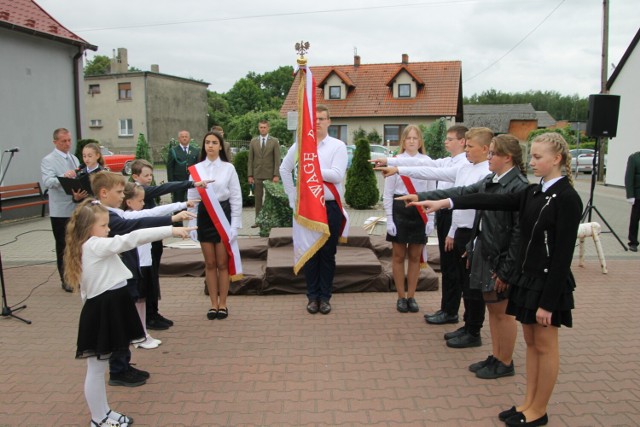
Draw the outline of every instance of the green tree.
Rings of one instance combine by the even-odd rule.
[[[262,111],[266,107],[265,95],[259,86],[255,81],[248,78],[242,78],[236,82],[233,86],[225,95],[227,101],[233,116],[240,116],[250,112]]]
[[[445,118],[440,118],[428,126],[420,125],[421,133],[422,131],[425,150],[427,155],[434,159],[444,158],[449,156],[449,153],[445,150],[444,143],[447,127]]]
[[[557,120],[582,121],[586,121],[588,112],[588,98],[581,98],[577,94],[571,95],[563,95],[555,91],[534,91],[511,93],[500,92],[494,89],[490,89],[483,92],[479,95],[475,94],[470,97],[465,97],[464,104],[523,104],[530,103],[536,111],[546,111],[550,114]]]
[[[367,134],[365,130],[361,127],[360,127],[354,131],[353,132],[353,141],[356,141],[360,139],[367,139]]]
[[[224,95],[218,93],[213,91],[208,91],[208,129],[215,125],[220,126],[224,129],[227,129],[232,117],[229,104]]]
[[[366,209],[375,205],[379,199],[379,192],[376,177],[370,163],[370,153],[369,140],[363,138],[356,140],[356,146],[351,166],[347,171],[347,175],[345,189],[345,202],[355,209]]]
[[[153,158],[151,148],[147,142],[145,137],[143,133],[139,133],[138,139],[136,147],[135,158],[138,159],[143,159],[148,161],[153,164]]]
[[[255,202],[254,196],[249,196],[250,192],[250,187],[248,183],[248,150],[243,150],[234,155],[233,164],[235,168],[240,182],[241,190],[242,194],[243,206],[254,206]]]
[[[84,76],[104,75],[110,72],[111,61],[109,57],[102,55],[97,55],[92,59],[88,60],[84,68]]]
[[[258,124],[260,120],[268,120],[270,128],[269,134],[276,137],[280,140],[281,146],[291,146],[293,137],[291,131],[287,130],[287,123],[285,118],[280,117],[278,110],[268,110],[270,111],[252,112],[248,112],[243,115],[232,117],[227,130],[225,127],[225,134],[231,140],[250,140],[258,131]]]
[[[368,133],[366,137],[370,144],[381,144],[382,142],[382,138],[376,129],[373,129]]]
[[[247,74],[247,78],[254,81],[263,92],[265,103],[265,108],[278,110],[281,108],[285,98],[294,81],[293,66],[281,66],[278,69],[260,74],[252,72]]]

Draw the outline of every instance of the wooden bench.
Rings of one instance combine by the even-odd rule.
[[[41,205],[42,207],[41,216],[44,217],[45,213],[45,209],[48,202],[44,195],[39,182],[30,183],[0,187],[0,213],[5,211]],[[30,200],[37,196],[38,200]],[[21,201],[26,198],[30,201]]]

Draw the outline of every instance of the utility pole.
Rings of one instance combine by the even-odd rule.
[[[608,78],[607,74],[608,60],[608,44],[609,22],[609,4],[608,0],[603,0],[603,16],[602,39],[601,71],[601,88],[600,93],[603,94],[609,93],[606,86]],[[604,182],[604,166],[605,148],[608,144],[608,138],[601,138],[600,141],[601,146],[599,152],[597,176],[599,182]]]

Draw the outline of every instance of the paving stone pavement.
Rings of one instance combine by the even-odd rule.
[[[421,292],[416,296],[422,311],[417,314],[401,314],[396,311],[394,293],[335,294],[332,301],[334,309],[328,316],[306,314],[304,295],[231,296],[229,300],[230,317],[224,321],[207,321],[208,298],[202,294],[202,278],[162,278],[162,312],[177,323],[171,330],[152,333],[164,343],[155,350],[133,349],[133,362],[153,375],[146,385],[135,388],[106,386],[111,407],[135,418],[135,426],[318,426],[333,425],[356,426],[500,426],[496,413],[520,402],[524,394],[524,343],[520,332],[515,353],[516,376],[494,380],[479,380],[467,370],[468,364],[485,358],[491,350],[488,326],[482,330],[483,347],[468,349],[448,349],[441,335],[457,326],[427,326],[421,315],[438,307],[441,292]],[[8,304],[28,306],[17,314],[34,322],[30,326],[10,317],[0,318],[0,426],[88,426],[90,416],[82,393],[86,362],[73,359],[81,298],[61,291],[54,264],[53,243],[48,218],[0,224],[0,242]],[[549,406],[550,426],[639,426],[640,420],[640,331],[636,320],[640,266],[637,253],[625,252],[611,234],[601,236],[610,273],[602,275],[591,241],[587,243],[586,267],[577,267],[577,250],[573,269],[578,285],[575,295],[574,328],[560,330],[561,372]],[[621,189],[597,186],[596,205],[625,243],[629,209]],[[352,223],[359,226],[366,217],[381,214],[379,210],[353,212]],[[244,211],[245,237],[258,231],[249,229],[253,210]],[[580,177],[576,187],[584,194],[588,178]]]

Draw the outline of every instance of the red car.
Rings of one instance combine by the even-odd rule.
[[[101,146],[101,153],[104,159],[105,163],[105,167],[109,169],[112,172],[120,172],[124,175],[131,175],[131,164],[135,159],[135,155],[129,154],[113,154],[107,147]]]

